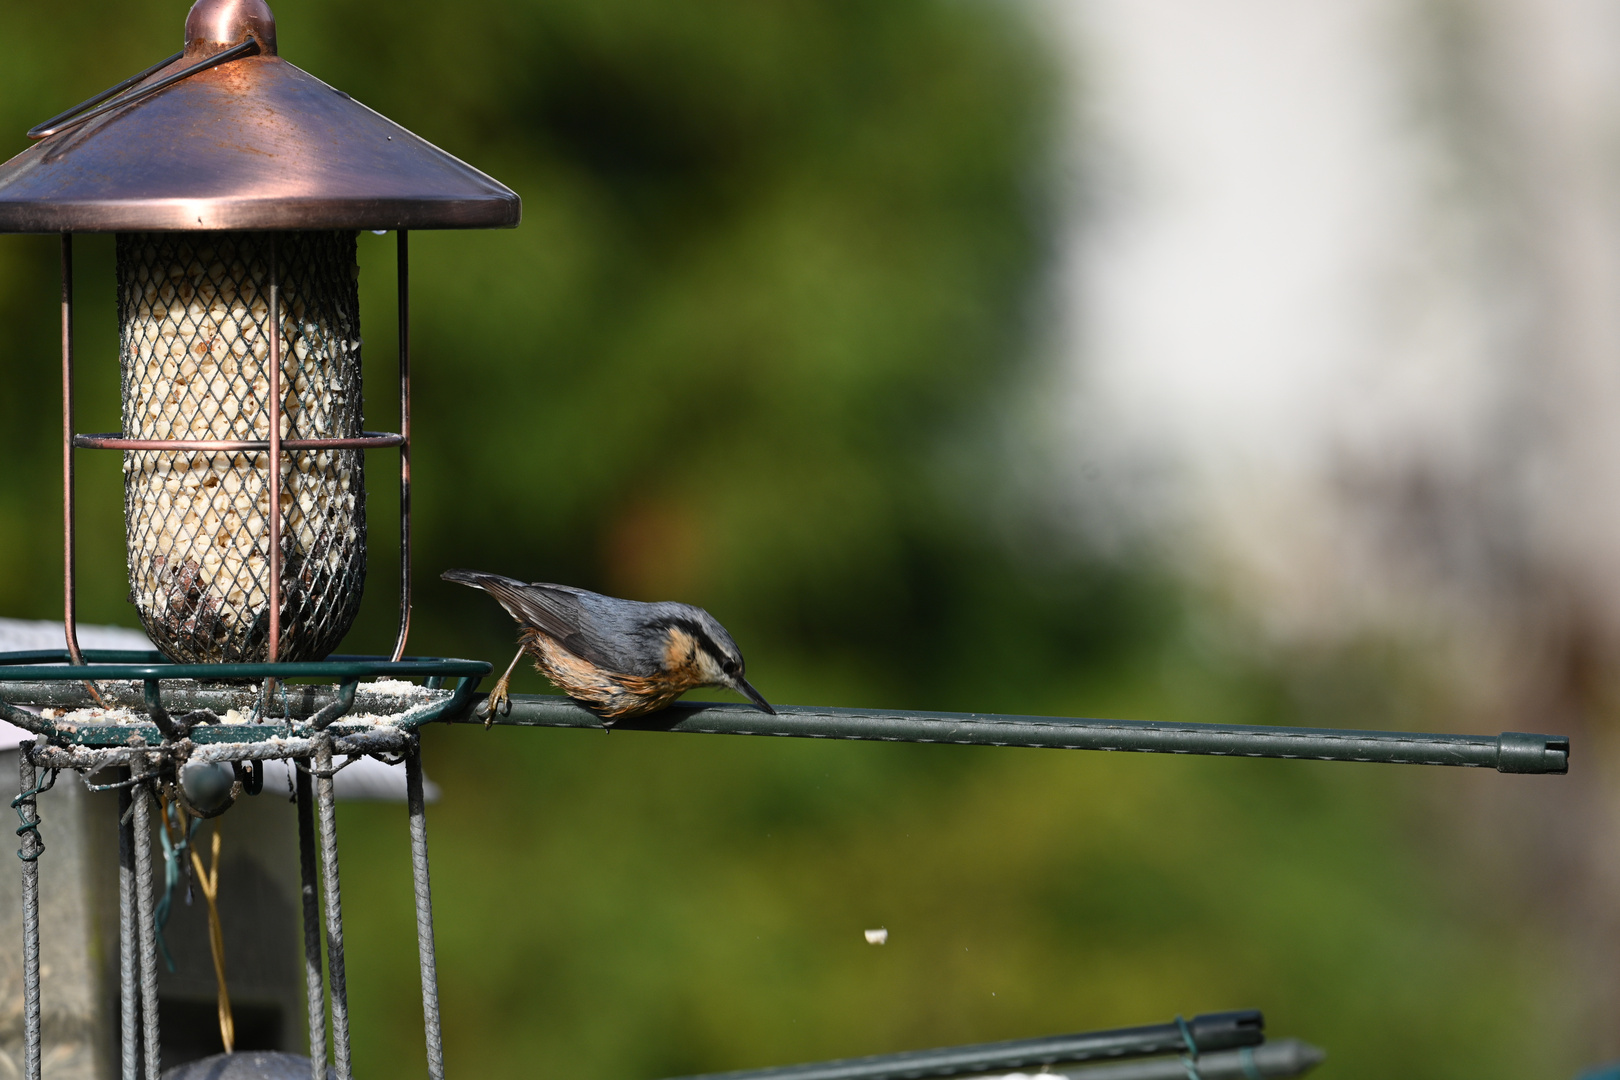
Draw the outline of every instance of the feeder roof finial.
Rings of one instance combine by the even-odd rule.
[[[250,36],[258,42],[261,55],[276,55],[276,31],[274,15],[265,0],[197,0],[188,14],[185,26],[185,57],[189,60],[202,58],[243,42]]]

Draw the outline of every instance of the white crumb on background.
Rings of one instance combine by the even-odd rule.
[[[866,942],[873,945],[881,945],[886,943],[888,938],[888,932],[886,928],[866,929],[864,935]]]

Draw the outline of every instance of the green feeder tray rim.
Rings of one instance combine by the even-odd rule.
[[[99,763],[110,752],[120,758],[185,741],[195,748],[212,746],[241,758],[294,757],[307,753],[307,742],[327,735],[388,750],[426,723],[456,715],[470,708],[478,683],[492,670],[488,662],[447,658],[410,658],[397,661],[375,656],[340,656],[317,662],[197,665],[162,663],[160,653],[135,650],[89,650],[84,655],[89,664],[70,665],[66,649],[0,653],[0,718],[45,738],[47,743],[61,751],[83,750],[69,767],[80,768]],[[203,683],[243,684],[233,697],[254,719],[228,723],[215,707],[192,708],[176,717],[164,703],[165,683],[173,701],[191,698]],[[393,688],[367,696],[365,718],[351,716],[364,678],[424,677],[426,686],[401,694]],[[145,714],[145,719],[133,723],[37,714],[20,706],[61,705],[71,715],[88,707]],[[293,679],[314,680],[337,688],[330,700],[303,716],[295,716],[288,695],[306,696],[310,686],[286,682]],[[24,683],[42,686],[81,684],[60,694],[3,695],[6,686]],[[442,686],[450,678],[458,680],[452,690]],[[280,705],[284,717],[270,715]]]

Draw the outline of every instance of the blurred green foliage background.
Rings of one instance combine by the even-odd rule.
[[[414,652],[508,659],[513,627],[486,598],[436,580],[456,564],[709,607],[745,645],[753,680],[772,701],[1312,725],[1431,726],[1442,703],[1399,648],[1285,657],[1250,648],[1242,624],[1143,552],[1103,558],[1060,525],[1039,485],[1018,484],[1008,448],[1046,374],[1035,347],[1053,254],[1060,66],[1025,7],[993,1],[496,0],[482,5],[285,0],[276,4],[282,55],[514,187],[525,201],[519,230],[413,237],[418,568]],[[1220,1008],[1263,1007],[1274,1033],[1314,1040],[1332,1053],[1324,1077],[1567,1076],[1580,1059],[1557,942],[1530,919],[1524,872],[1507,850],[1461,843],[1443,814],[1505,778],[1308,763],[1195,760],[1005,750],[460,729],[427,736],[428,770],[445,792],[432,817],[440,967],[451,1073],[497,1077],[643,1078],[1145,1022]],[[43,619],[59,614],[55,239],[8,236],[0,247],[0,612]],[[420,1019],[402,810],[356,804],[343,809],[351,981],[362,1075],[419,1073]],[[177,48],[184,3],[0,3],[0,127],[16,152],[24,128]],[[81,457],[81,619],[134,625],[125,597],[118,460]],[[81,431],[117,427],[111,238],[79,240]],[[369,427],[393,425],[393,239],[361,236]],[[391,459],[372,459],[372,585],[349,651],[383,650],[394,627]],[[890,943],[868,947],[861,930],[882,925]]]

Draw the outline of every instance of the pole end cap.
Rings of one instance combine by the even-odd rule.
[[[1571,740],[1566,736],[1513,732],[1506,732],[1499,737],[1499,752],[1497,770],[1502,773],[1537,774],[1567,774]]]

